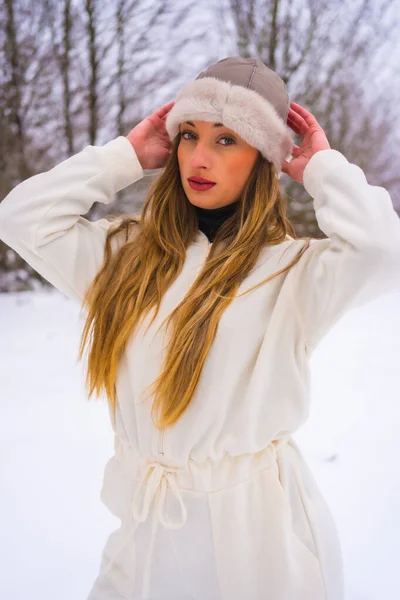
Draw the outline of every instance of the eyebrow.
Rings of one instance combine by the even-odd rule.
[[[221,123],[216,123],[212,126],[215,127],[223,127],[225,126]],[[194,123],[190,121],[186,121],[183,123],[186,123],[194,127],[195,127]]]

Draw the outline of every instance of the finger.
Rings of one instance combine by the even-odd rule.
[[[297,123],[299,125],[305,125],[305,122],[303,118],[299,114],[292,110],[290,110],[288,114],[288,119],[289,119],[293,122]]]
[[[309,125],[306,122],[303,117],[293,111],[290,111],[287,118],[288,122],[295,124],[299,131],[303,132],[303,135],[309,129]]]
[[[315,117],[308,111],[306,109],[294,102],[291,102],[290,106],[300,115],[309,126],[315,125],[319,126],[319,124]]]
[[[156,114],[158,117],[162,118],[167,115],[167,114],[172,108],[175,103],[175,101],[172,101],[168,103],[159,108],[156,112]]]
[[[299,122],[290,117],[287,118],[287,123],[293,127],[294,128],[299,128]]]
[[[294,110],[292,109],[294,108],[289,108],[288,115],[288,117],[292,118],[294,120],[299,119],[301,118],[299,114]]]
[[[305,134],[305,130],[308,128],[304,126],[305,125],[301,126],[297,123],[296,123],[289,118],[288,118],[287,122],[288,124],[295,133],[301,137]]]

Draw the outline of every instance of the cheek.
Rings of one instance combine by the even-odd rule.
[[[187,185],[186,184],[186,178],[185,174],[187,171],[187,160],[185,154],[185,153],[180,146],[178,146],[177,153],[177,158],[180,177],[182,185],[186,190]]]
[[[177,147],[177,156],[178,160],[180,160],[182,156],[182,145],[180,142]]]
[[[227,165],[229,170],[229,178],[233,185],[237,186],[239,185],[243,185],[247,179],[251,171],[253,163],[249,159],[247,156],[243,156],[243,154],[238,154],[230,157],[229,165]]]
[[[187,161],[187,153],[182,145],[180,144],[177,149],[177,158],[180,166],[184,166]]]
[[[177,151],[177,158],[179,165],[180,167],[181,165],[182,159],[182,155],[181,148],[182,147],[178,146]]]

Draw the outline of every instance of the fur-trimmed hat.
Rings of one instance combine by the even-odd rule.
[[[281,165],[284,160],[290,160],[294,142],[291,131],[287,124],[287,119],[290,102],[286,85],[279,75],[256,58],[243,58],[238,55],[222,59],[199,74],[194,81],[184,86],[179,93],[173,107],[166,117],[166,129],[172,141],[178,133],[180,123],[190,119],[221,123],[234,131],[249,144],[258,149],[265,158],[274,164],[279,178],[282,174]]]

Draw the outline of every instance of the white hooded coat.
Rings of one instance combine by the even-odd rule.
[[[201,230],[188,248],[184,268],[164,296],[156,321],[143,335],[152,313],[144,320],[128,344],[118,370],[116,386],[118,401],[114,427],[115,453],[106,465],[101,497],[108,509],[121,520],[121,526],[109,536],[101,557],[100,571],[87,600],[266,600],[343,600],[344,588],[341,547],[332,515],[292,435],[308,418],[310,396],[310,356],[320,341],[346,311],[397,289],[400,283],[400,220],[384,187],[369,185],[362,170],[333,148],[315,153],[304,170],[304,186],[313,199],[318,225],[328,238],[313,241],[296,266],[242,297],[235,298],[222,316],[191,404],[175,425],[159,432],[151,419],[151,399],[144,401],[144,392],[160,373],[163,356],[165,326],[156,334],[158,326],[188,292],[205,263],[212,244]],[[116,192],[144,176],[132,144],[122,135],[101,146],[89,146],[50,170],[27,179],[15,187],[0,204],[0,238],[65,295],[81,304],[85,292],[102,263],[108,222],[105,218],[92,223],[83,217],[95,202],[110,203]],[[295,257],[304,242],[287,236],[286,242],[262,249],[256,264],[238,290],[238,295],[283,267]]]

